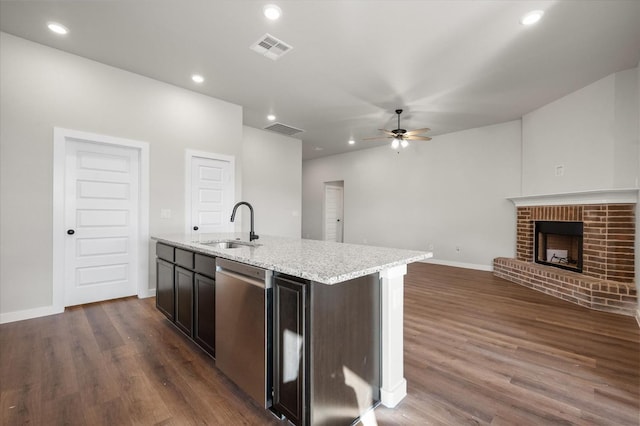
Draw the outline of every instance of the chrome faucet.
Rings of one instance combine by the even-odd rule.
[[[251,241],[255,240],[259,238],[259,236],[255,234],[254,229],[254,211],[252,205],[247,202],[242,201],[237,203],[236,203],[233,209],[230,220],[232,222],[234,222],[237,209],[240,205],[246,205],[250,210],[250,233],[249,240]]]

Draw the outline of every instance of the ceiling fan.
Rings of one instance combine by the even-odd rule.
[[[400,128],[400,116],[403,111],[402,109],[396,109],[395,111],[398,116],[398,128],[394,130],[378,129],[382,132],[386,134],[386,136],[373,137],[364,139],[362,140],[392,139],[391,146],[394,150],[401,146],[405,148],[409,145],[409,141],[417,140],[428,141],[432,138],[425,136],[420,136],[421,133],[425,133],[431,129],[427,128],[424,128],[407,131],[408,130]]]

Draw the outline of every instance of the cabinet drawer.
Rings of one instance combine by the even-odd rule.
[[[194,267],[194,254],[193,252],[177,248],[175,250],[175,263],[186,268],[193,269]]]
[[[195,270],[196,272],[209,277],[214,278],[215,276],[216,262],[214,257],[199,254],[195,254]]]
[[[157,243],[156,246],[156,256],[159,258],[172,262],[174,262],[174,247],[169,246],[161,243]]]

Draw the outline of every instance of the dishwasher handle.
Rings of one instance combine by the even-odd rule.
[[[216,258],[216,268],[217,272],[223,273],[229,276],[232,276],[246,281],[251,280],[254,285],[258,285],[264,288],[271,288],[271,276],[270,271],[250,265],[221,258]]]
[[[248,276],[239,274],[234,272],[217,267],[216,275],[219,275],[242,281],[242,282],[264,289],[271,288],[265,280],[260,281]],[[218,282],[221,277],[217,276],[216,279]]]

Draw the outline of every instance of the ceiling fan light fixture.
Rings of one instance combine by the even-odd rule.
[[[399,139],[395,138],[394,138],[391,143],[391,148],[393,149],[397,149],[400,145],[400,143]]]
[[[409,146],[409,142],[405,139],[403,139],[400,143],[402,147],[403,148],[407,148]]]

